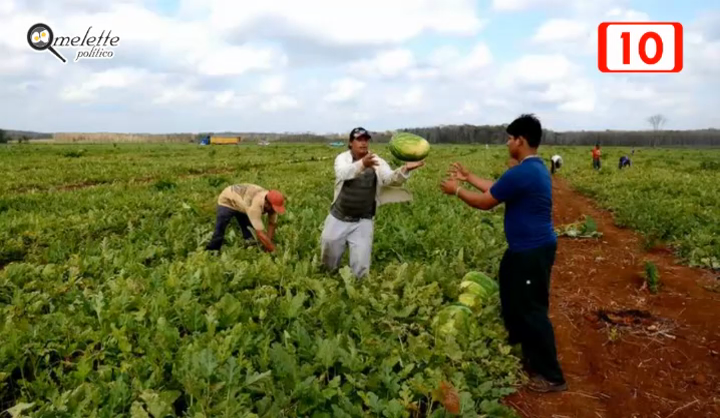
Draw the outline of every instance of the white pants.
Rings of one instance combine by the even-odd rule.
[[[357,222],[344,222],[329,214],[325,221],[321,239],[321,258],[324,265],[333,271],[337,270],[346,249],[346,245],[349,246],[349,261],[350,267],[355,277],[360,278],[366,275],[370,269],[374,230],[374,221],[369,219],[362,219]]]

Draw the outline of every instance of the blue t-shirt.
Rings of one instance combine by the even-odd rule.
[[[557,237],[554,230],[552,216],[552,183],[551,176],[540,157],[529,157],[519,164],[509,169],[495,182],[490,191],[494,198],[506,204],[504,223],[505,234],[511,251],[522,251],[536,248],[557,242]]]

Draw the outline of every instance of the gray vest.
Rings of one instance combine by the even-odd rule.
[[[337,219],[348,222],[355,222],[361,219],[370,219],[374,217],[376,209],[376,198],[377,176],[374,168],[365,168],[363,172],[354,179],[344,181],[339,194],[336,200],[331,207],[331,214]]]

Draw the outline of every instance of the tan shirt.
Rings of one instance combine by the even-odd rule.
[[[264,225],[261,218],[263,213],[265,200],[268,190],[256,185],[250,184],[237,184],[225,188],[221,193],[218,199],[218,205],[230,208],[247,214],[253,228],[257,231],[264,231]],[[269,216],[269,222],[274,224],[277,223],[277,213],[274,213]]]

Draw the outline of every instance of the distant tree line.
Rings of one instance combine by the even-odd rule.
[[[720,147],[720,129],[690,130],[661,130],[667,120],[662,114],[655,114],[646,119],[652,130],[620,131],[609,130],[601,131],[575,131],[557,132],[550,130],[544,130],[543,143],[549,145],[568,145],[591,146],[597,144],[605,146],[694,147]],[[347,140],[347,133],[321,135],[308,132],[297,133],[231,132],[208,132],[196,134],[182,133],[153,134],[81,133],[64,133],[48,134],[25,131],[0,131],[0,142],[6,142],[10,140],[27,141],[31,139],[52,137],[57,140],[78,142],[199,142],[208,135],[231,136],[240,136],[245,144],[262,141],[275,142],[308,143],[328,143]],[[445,125],[430,127],[405,128],[398,130],[420,135],[434,144],[503,144],[507,141],[506,125],[464,125]],[[372,133],[374,143],[388,143],[392,135],[391,131],[377,131]]]
[[[544,130],[543,143],[550,145],[579,145],[590,146],[598,143],[605,146],[632,146],[669,147],[698,146],[716,147],[720,145],[720,129],[707,129],[705,130],[679,131],[665,131],[661,130],[645,131],[579,131],[557,132],[549,130]],[[490,144],[505,144],[507,137],[504,126],[483,126],[461,125],[459,126],[450,126],[403,129],[403,131],[411,132],[424,137],[431,143],[467,143]]]
[[[592,146],[598,143],[604,146],[697,147],[720,147],[720,129],[707,129],[705,130],[679,131],[665,130],[631,131],[579,131],[557,132],[550,130],[544,130],[543,144],[552,145],[569,145]],[[432,144],[503,144],[507,141],[506,126],[449,125],[443,126],[400,129],[426,138]],[[322,142],[347,141],[347,137],[342,136],[322,136],[309,134],[288,135],[277,139],[283,142]],[[393,132],[373,132],[373,141],[379,143],[387,143],[390,139]]]
[[[5,143],[12,141],[23,142],[28,142],[33,139],[41,139],[50,138],[52,134],[24,131],[8,130],[0,129],[1,133],[2,131],[0,142]]]

